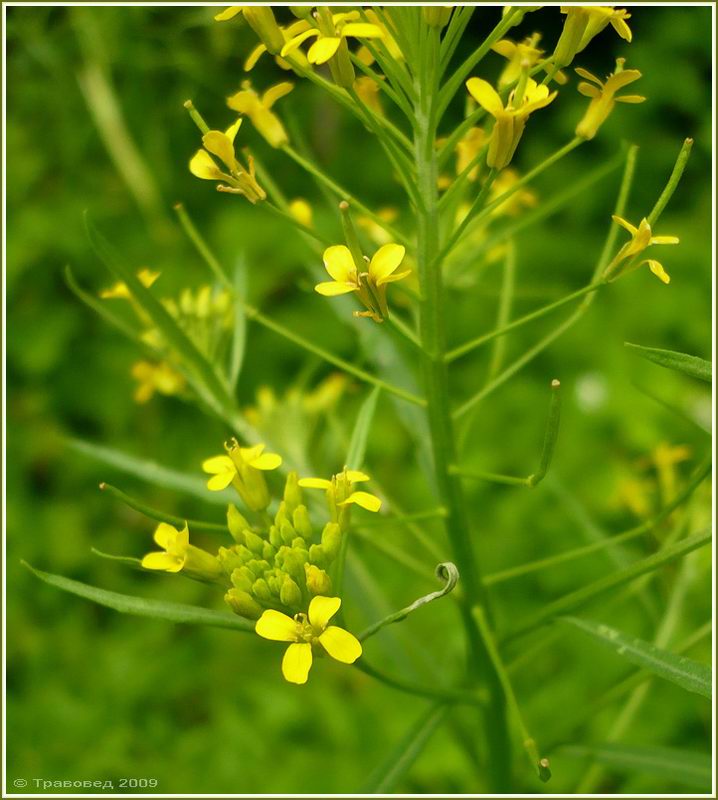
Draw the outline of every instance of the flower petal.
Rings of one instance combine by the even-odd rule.
[[[332,616],[338,611],[341,605],[341,599],[337,597],[316,596],[311,600],[308,611],[309,622],[316,628],[324,630]]]
[[[645,262],[648,266],[651,272],[659,278],[664,284],[669,285],[671,278],[665,270],[661,263],[655,260],[650,259]]]
[[[350,251],[345,245],[335,245],[327,248],[323,254],[323,262],[326,270],[331,277],[336,281],[340,283],[355,283],[357,269]]]
[[[342,503],[339,505],[356,504],[365,509],[372,512],[377,512],[381,509],[382,502],[379,498],[367,492],[360,491],[358,492],[354,492]]]
[[[207,487],[210,491],[221,491],[229,486],[234,478],[236,473],[228,470],[225,472],[217,474],[208,480]]]
[[[348,480],[352,483],[362,482],[369,481],[370,477],[364,473],[360,471],[354,470],[346,470],[345,474]]]
[[[267,52],[267,47],[261,43],[251,51],[244,64],[244,71],[248,72],[252,70],[263,53]]]
[[[243,6],[230,6],[214,16],[214,21],[224,21],[228,20],[232,18],[241,12]]]
[[[357,38],[384,38],[384,33],[379,26],[369,23],[355,22],[351,22],[343,25],[341,29],[341,37],[347,37],[349,36]]]
[[[679,243],[679,238],[675,236],[652,236],[650,240],[650,244],[667,245],[674,245]]]
[[[203,135],[202,140],[205,149],[210,153],[220,158],[230,171],[233,170],[236,163],[233,144],[229,137],[223,132],[216,130],[211,130]]]
[[[330,480],[319,478],[303,478],[298,481],[298,485],[303,488],[325,489],[329,489],[332,485]]]
[[[250,466],[256,469],[265,471],[277,469],[282,463],[281,455],[269,453],[264,453],[250,462]]]
[[[378,286],[384,284],[401,280],[405,278],[410,274],[411,274],[411,270],[405,270],[403,271],[394,273],[378,280],[376,282]]]
[[[307,682],[308,676],[312,663],[312,646],[308,643],[294,643],[287,648],[282,661],[282,672],[285,679],[289,682],[301,685]]]
[[[485,80],[478,78],[470,78],[466,83],[467,89],[474,99],[490,114],[495,117],[503,113],[504,109],[503,104],[500,97],[494,88]]]
[[[189,169],[192,174],[201,179],[210,180],[220,180],[222,175],[220,170],[206,150],[200,149],[194,154],[189,163]]]
[[[234,471],[235,467],[231,459],[228,456],[222,455],[217,456],[206,459],[202,464],[202,468],[204,472],[212,474],[219,474],[228,471]]]
[[[319,283],[315,287],[315,291],[324,296],[336,296],[345,294],[356,291],[357,289],[356,285],[348,283],[332,281]]]
[[[225,135],[233,145],[237,132],[241,126],[242,120],[241,116],[225,131]],[[234,157],[233,151],[231,156]]]
[[[638,232],[637,228],[630,223],[626,220],[621,217],[616,215],[612,215],[613,221],[622,227],[626,230],[633,236]]]
[[[331,657],[343,663],[352,664],[362,655],[362,647],[357,638],[347,631],[337,626],[329,626],[319,637],[320,642]]]
[[[184,559],[180,559],[165,552],[153,552],[144,556],[140,565],[145,569],[170,572],[175,573],[180,572],[184,564]]]
[[[323,64],[334,56],[341,42],[340,37],[328,37],[322,36],[310,47],[307,53],[307,58],[310,63],[315,64]]]
[[[268,89],[262,96],[262,104],[269,110],[275,102],[292,91],[295,86],[289,82],[281,82]]]
[[[577,88],[580,93],[585,96],[592,98],[597,98],[601,96],[601,90],[597,87],[592,84],[583,81],[578,84]]]
[[[305,41],[309,38],[320,35],[319,30],[312,28],[295,36],[285,43],[280,53],[281,57],[284,57],[300,46]]]
[[[294,642],[297,638],[297,622],[287,615],[275,610],[270,609],[264,611],[262,615],[256,623],[255,630],[258,635],[269,640],[277,641]]]
[[[581,77],[596,84],[600,87],[604,86],[603,85],[602,81],[594,75],[589,71],[580,67],[575,68],[575,72]]]
[[[177,535],[177,530],[172,526],[166,523],[162,522],[157,527],[153,535],[153,539],[159,546],[165,550],[167,550],[171,543]]]
[[[645,102],[647,98],[643,96],[637,95],[626,95],[622,96],[613,98],[618,102],[633,104]]]
[[[377,284],[395,271],[401,263],[405,255],[405,248],[400,245],[391,243],[383,246],[375,253],[371,260],[369,267],[369,273],[372,278]]]

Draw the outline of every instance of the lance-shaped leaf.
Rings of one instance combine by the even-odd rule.
[[[619,656],[636,665],[642,667],[688,691],[711,698],[712,694],[710,666],[667,651],[641,639],[631,636],[611,627],[589,620],[572,617],[564,617],[559,620],[583,631],[602,644],[614,650]]]
[[[698,357],[675,351],[646,347],[626,342],[625,346],[635,353],[643,358],[661,366],[681,373],[708,383],[712,382],[712,366],[711,362]]]
[[[36,577],[50,585],[119,612],[176,623],[202,625],[232,629],[247,632],[254,632],[254,623],[238,616],[186,604],[150,599],[109,591],[67,578],[38,570],[25,562],[22,562]]]

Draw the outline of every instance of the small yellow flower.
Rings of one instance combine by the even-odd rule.
[[[618,59],[615,72],[606,79],[605,83],[588,71],[582,68],[577,68],[576,72],[588,82],[580,82],[577,88],[580,93],[592,99],[584,116],[576,128],[576,135],[588,140],[592,139],[613,110],[616,102],[635,104],[644,102],[646,98],[639,95],[625,95],[616,97],[615,93],[627,85],[639,79],[642,74],[637,70],[623,70],[624,59]]]
[[[279,27],[285,44],[297,35],[307,30],[312,26],[307,20],[301,19],[285,27]],[[252,70],[262,55],[269,51],[264,43],[260,43],[251,51],[244,64],[244,71],[248,72]],[[294,52],[293,60],[301,67],[308,68],[309,64],[304,54],[299,51]],[[288,70],[292,70],[292,65],[278,55],[275,55],[275,62],[283,69]]]
[[[128,287],[124,282],[117,282],[112,286],[101,291],[99,296],[103,299],[130,299],[131,297]],[[150,288],[160,276],[160,272],[154,272],[147,268],[143,268],[137,273],[137,277],[145,288]]]
[[[631,15],[624,9],[615,9],[611,7],[591,6],[562,6],[560,10],[566,17],[563,30],[555,49],[553,59],[555,65],[559,67],[569,65],[573,60],[576,54],[582,51],[598,33],[599,33],[610,23],[619,36],[630,43],[632,39],[632,33],[626,21]]]
[[[160,523],[157,527],[153,536],[155,543],[161,547],[163,552],[152,552],[144,556],[141,563],[142,567],[149,570],[176,573],[182,571],[190,577],[200,580],[211,581],[222,578],[223,573],[218,559],[205,551],[189,544],[189,532],[187,522],[181,531],[166,523]]]
[[[650,224],[644,217],[637,228],[621,217],[613,215],[612,219],[630,233],[631,239],[623,245],[604,273],[605,278],[616,278],[620,272],[620,267],[623,262],[642,252],[651,245],[674,245],[679,243],[679,238],[675,236],[653,236]],[[653,274],[657,276],[664,284],[670,284],[670,277],[658,260],[648,259],[636,265],[638,267],[645,263]]]
[[[486,164],[491,168],[502,169],[509,164],[515,152],[530,114],[539,109],[547,106],[557,97],[557,92],[550,93],[547,86],[538,84],[529,77],[522,97],[517,97],[515,90],[510,94],[505,107],[497,91],[485,80],[473,77],[469,79],[466,84],[471,96],[496,120],[491,135]]]
[[[139,383],[134,394],[134,401],[140,404],[147,403],[156,392],[167,396],[179,394],[184,388],[186,383],[184,376],[166,362],[154,363],[142,360],[135,363],[131,370],[131,375]]]
[[[202,465],[202,469],[213,476],[208,480],[207,487],[210,491],[221,491],[232,484],[246,504],[251,510],[258,511],[264,510],[269,504],[270,496],[262,472],[276,469],[283,463],[280,455],[264,452],[266,445],[260,444],[247,448],[240,448],[235,439],[224,445],[228,455],[219,455],[205,460]]]
[[[198,150],[190,161],[189,168],[192,174],[201,179],[227,182],[228,186],[220,185],[217,189],[243,195],[254,204],[258,201],[266,199],[266,194],[256,181],[253,160],[250,155],[248,159],[249,169],[245,169],[235,156],[234,140],[243,120],[240,118],[224,132],[212,129],[202,136],[203,148]],[[212,156],[218,158],[229,172],[223,172],[217,165]]]
[[[227,104],[231,109],[248,116],[259,133],[275,148],[283,147],[288,141],[288,136],[280,120],[271,110],[275,102],[293,90],[293,84],[286,82],[279,83],[269,89],[260,97],[252,87],[250,81],[243,81],[242,89],[227,100]]]
[[[347,664],[353,664],[362,654],[362,646],[356,637],[340,627],[329,625],[330,620],[340,608],[341,599],[337,597],[316,596],[311,601],[306,615],[301,613],[292,618],[287,615],[272,609],[265,611],[257,622],[255,628],[258,635],[271,641],[290,642],[282,661],[282,674],[289,683],[306,684],[313,659],[313,652],[319,645],[334,659]]]
[[[518,44],[506,38],[497,42],[490,48],[508,60],[498,79],[499,88],[505,87],[519,80],[523,69],[530,69],[536,65],[545,52],[537,47],[541,37],[540,33],[535,33]],[[558,84],[565,84],[569,78],[563,73],[559,71],[553,76]],[[548,72],[552,68],[547,65],[543,68]]]
[[[330,60],[336,53],[343,39],[350,38],[384,38],[384,31],[377,25],[372,23],[354,22],[359,16],[359,12],[349,12],[345,13],[332,15],[333,31],[325,33],[318,28],[311,28],[293,37],[281,48],[281,56],[284,57],[293,52],[308,39],[316,37],[316,41],[312,44],[307,53],[309,64],[323,64]]]
[[[382,246],[374,255],[367,266],[367,271],[360,271],[356,264],[348,247],[344,245],[331,246],[324,251],[323,258],[325,268],[333,280],[320,283],[315,286],[315,291],[324,296],[335,296],[355,292],[360,300],[368,310],[364,312],[356,312],[356,316],[368,316],[380,323],[389,314],[386,302],[386,287],[389,283],[401,280],[410,274],[410,270],[397,271],[405,256],[405,247],[391,243]]]
[[[277,24],[271,7],[255,5],[253,6],[231,6],[216,15],[214,19],[221,22],[234,18],[237,14],[241,13],[247,22],[252,28],[270,52],[277,54],[285,42],[280,29]]]
[[[329,479],[317,478],[304,478],[299,480],[299,487],[306,488],[322,489],[331,492],[333,501],[337,506],[347,506],[355,504],[371,512],[378,512],[382,504],[381,499],[365,491],[354,491],[352,484],[369,481],[370,477],[359,471],[346,469]]]

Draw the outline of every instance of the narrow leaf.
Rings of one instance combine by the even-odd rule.
[[[119,612],[177,623],[203,625],[226,628],[248,632],[254,631],[254,624],[250,621],[234,615],[185,604],[143,598],[102,589],[61,576],[40,571],[23,561],[22,563],[39,579],[50,585]]]
[[[610,743],[597,745],[567,745],[560,748],[560,754],[579,758],[588,757],[597,762],[621,772],[635,772],[647,774],[666,780],[671,780],[677,783],[706,792],[710,790],[712,773],[710,755],[674,748],[651,746],[634,746]]]
[[[515,639],[556,617],[583,606],[601,595],[638,578],[680,558],[691,552],[712,542],[712,530],[708,529],[702,532],[686,538],[646,558],[642,559],[597,580],[546,605],[534,614],[528,616],[526,620],[507,635],[503,642]]]
[[[431,706],[419,719],[384,762],[370,777],[361,794],[383,794],[390,793],[400,780],[404,777],[418,757],[428,741],[445,717],[448,707],[443,701]]]
[[[232,496],[226,492],[211,492],[206,488],[205,481],[201,478],[174,470],[151,461],[141,459],[118,450],[79,439],[70,438],[65,440],[70,448],[94,460],[151,484],[194,496],[206,502],[226,506]]]
[[[658,365],[681,373],[708,383],[712,383],[712,366],[711,362],[698,357],[674,351],[647,347],[625,342],[625,346],[641,357]]]
[[[247,288],[247,265],[245,257],[241,255],[236,264],[233,277],[234,295],[234,313],[233,336],[231,346],[228,380],[231,393],[236,389],[243,363],[246,345],[246,317],[245,304],[238,298],[246,298]]]
[[[572,617],[562,617],[560,621],[573,625],[591,636],[602,644],[615,650],[617,654],[633,664],[648,669],[656,675],[674,683],[684,689],[711,698],[712,694],[710,666],[659,648],[652,644],[608,626],[589,620]]]
[[[375,387],[366,398],[358,412],[346,459],[346,466],[351,469],[358,470],[363,466],[367,443],[381,387]]]

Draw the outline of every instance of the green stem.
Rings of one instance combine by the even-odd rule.
[[[662,213],[675,191],[681,179],[689,158],[693,143],[693,139],[687,137],[684,141],[668,181],[664,189],[647,218],[650,225],[654,225]]]
[[[182,203],[176,203],[173,208],[177,215],[180,223],[187,236],[191,240],[198,252],[217,279],[229,289],[233,289],[233,284],[229,277],[220,263],[206,243],[191,219]]]

